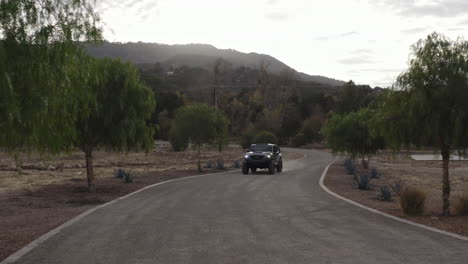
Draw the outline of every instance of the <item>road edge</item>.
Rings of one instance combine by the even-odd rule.
[[[344,197],[332,191],[325,186],[324,181],[327,173],[331,165],[332,165],[338,160],[337,156],[331,163],[327,165],[322,174],[319,183],[321,188],[329,194],[339,199],[349,203],[360,208],[371,212],[394,220],[403,223],[424,229],[430,231],[448,236],[465,241],[468,241],[468,237],[461,235],[449,232],[421,224],[388,214],[370,207],[368,207],[359,203]]]
[[[22,257],[38,246],[54,236],[64,229],[70,226],[79,221],[85,217],[99,209],[110,205],[120,200],[122,200],[151,188],[161,185],[176,181],[216,175],[223,174],[229,174],[234,172],[238,172],[241,170],[237,169],[237,170],[228,171],[198,175],[194,175],[176,179],[174,179],[149,185],[131,193],[95,207],[88,210],[71,219],[59,226],[44,234],[9,256],[7,258],[0,262],[0,264],[12,264],[18,261]],[[309,158],[307,154],[296,152],[304,156],[303,157],[294,161],[300,161]]]
[[[229,174],[234,172],[238,172],[241,170],[237,169],[238,170],[227,171],[197,175],[189,176],[157,183],[155,184],[149,185],[131,193],[95,207],[88,210],[71,219],[59,226],[44,234],[31,242],[2,261],[1,260],[0,264],[12,264],[18,261],[22,257],[35,248],[57,234],[64,229],[74,224],[95,211],[112,204],[154,187],[172,182],[190,179],[201,177],[204,177],[222,174]]]

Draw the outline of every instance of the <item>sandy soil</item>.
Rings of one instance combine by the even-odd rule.
[[[442,192],[441,188],[442,166],[441,161],[415,161],[406,155],[401,155],[381,154],[371,161],[371,167],[375,167],[381,175],[372,181],[372,189],[368,191],[358,190],[352,176],[346,174],[343,164],[343,159],[338,160],[335,164],[331,166],[325,181],[326,186],[335,192],[347,198],[368,206],[390,214],[430,226],[459,234],[468,235],[468,216],[458,216],[453,211],[453,216],[445,217],[441,216],[442,208]],[[402,181],[407,186],[416,186],[425,192],[427,196],[424,215],[415,217],[404,215],[399,204],[399,197],[393,193],[392,201],[387,202],[377,200],[377,193],[381,186],[390,185],[398,181]],[[452,208],[458,198],[464,194],[468,194],[468,161],[452,161],[450,167],[450,174],[452,191],[451,194],[451,202]]]
[[[170,146],[166,143],[157,143],[153,151],[147,154],[141,153],[116,154],[98,150],[94,155],[97,194],[91,194],[87,192],[86,183],[86,171],[83,153],[77,152],[46,159],[34,154],[22,158],[22,170],[18,172],[13,158],[4,153],[0,153],[0,261],[29,243],[43,234],[85,211],[95,206],[109,201],[152,184],[167,180],[199,174],[196,169],[196,151],[190,150],[179,153],[171,151]],[[243,149],[231,146],[225,150],[223,154],[225,170],[232,170],[234,166],[234,161],[242,159]],[[134,171],[137,175],[133,183],[127,185],[113,175],[116,168],[122,168]],[[207,160],[213,161],[213,166],[216,167],[216,162],[221,156],[217,151],[210,149],[204,149],[202,159],[204,165]],[[302,155],[291,152],[283,152],[284,159],[300,159]],[[205,168],[203,173],[211,173],[223,171],[216,168]]]

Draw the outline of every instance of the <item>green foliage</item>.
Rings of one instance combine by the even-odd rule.
[[[197,149],[199,154],[198,167],[199,171],[201,171],[200,157],[200,149],[202,145],[211,145],[217,147],[220,152],[228,143],[228,128],[229,120],[219,111],[215,111],[212,107],[205,104],[194,104],[183,107],[177,111],[176,115],[171,127],[170,136],[173,146],[178,144],[187,142],[193,144]]]
[[[262,131],[257,134],[256,135],[254,138],[254,143],[268,143],[277,144],[278,142],[278,140],[276,136],[272,133],[266,131]]]
[[[136,175],[136,173],[132,171],[125,171],[124,169],[123,173],[122,182],[125,183],[133,183],[134,179]]]
[[[377,169],[376,168],[372,168],[370,171],[370,175],[372,179],[375,179],[379,177],[379,173]]]
[[[186,150],[189,144],[189,138],[184,136],[183,133],[183,131],[177,130],[171,128],[170,133],[169,140],[173,150],[177,152],[181,152]]]
[[[354,163],[351,159],[346,159],[344,163],[345,169],[347,174],[349,175],[353,175],[355,174],[356,170]]]
[[[241,166],[241,162],[239,160],[235,160],[237,161],[234,161],[233,166],[233,168],[240,168]]]
[[[386,93],[384,98],[379,105],[379,110],[374,119],[375,126],[386,139],[388,143],[393,149],[398,150],[402,147],[421,146],[435,147],[439,149],[444,160],[442,180],[443,186],[443,215],[450,215],[450,200],[449,161],[451,152],[456,151],[465,152],[468,146],[468,103],[467,85],[468,81],[468,42],[461,39],[454,42],[434,32],[425,39],[418,42],[413,46],[413,51],[410,61],[408,70],[400,75],[393,90]]]
[[[342,87],[341,92],[338,97],[337,108],[337,112],[343,114],[359,111],[361,108],[365,108],[375,99],[375,94],[370,86],[366,85],[356,85],[354,82],[350,81]]]
[[[454,208],[455,206],[456,213],[460,215],[467,216],[468,214],[468,195],[464,195],[464,196],[459,197],[456,202]]]
[[[372,180],[370,176],[366,174],[358,175],[355,172],[353,175],[353,178],[355,182],[357,185],[358,189],[363,190],[370,190],[371,188],[371,180]]]
[[[244,132],[241,136],[240,140],[240,144],[241,144],[243,148],[248,148],[254,143],[254,139],[256,134],[256,130],[253,126],[249,126]]]
[[[407,188],[401,192],[400,197],[400,205],[404,213],[408,215],[420,215],[424,212],[424,208],[425,204],[426,194],[422,191],[414,187],[409,187]]]
[[[357,112],[353,112],[346,115],[332,114],[329,119],[324,130],[328,146],[336,153],[346,153],[350,154],[351,158],[355,159],[359,156],[363,157],[375,154],[379,149],[383,149],[385,145],[382,137],[371,134],[370,121],[373,113],[371,109],[364,108]]]
[[[224,160],[223,159],[219,159],[216,161],[217,169],[225,169],[224,162]]]
[[[85,106],[92,110],[87,116],[78,120],[76,128],[78,132],[77,145],[84,151],[91,151],[99,146],[108,149],[116,151],[143,150],[149,151],[153,144],[153,137],[154,129],[148,123],[155,108],[155,101],[152,91],[141,83],[138,70],[131,64],[112,59],[100,59],[94,61],[95,78],[88,82],[88,86],[93,96],[91,101]]]
[[[118,168],[120,169],[116,169],[114,172],[115,177],[118,178],[123,178],[125,173],[126,173],[124,169]]]
[[[377,199],[381,201],[391,201],[392,199],[392,192],[389,186],[381,186],[377,195]]]
[[[391,188],[394,193],[398,195],[402,195],[401,194],[406,188],[405,183],[402,181],[395,181],[394,183],[390,185]]]
[[[211,160],[207,160],[209,161],[206,161],[205,166],[205,168],[212,168],[213,166],[213,162]]]
[[[99,27],[99,18],[92,8],[91,1],[83,0],[68,1],[54,0],[37,1],[33,0],[1,0],[0,5],[0,125],[2,131],[0,135],[0,146],[5,149],[13,151],[25,151],[38,150],[42,152],[58,152],[71,149],[76,135],[75,126],[76,119],[87,114],[89,109],[79,107],[89,100],[87,91],[83,89],[84,84],[89,77],[87,69],[82,62],[87,59],[78,41],[91,41],[95,42],[101,40],[101,31]]]

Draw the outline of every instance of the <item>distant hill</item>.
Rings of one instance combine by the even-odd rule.
[[[135,43],[115,43],[105,42],[102,46],[96,47],[88,47],[88,51],[91,56],[100,57],[107,57],[118,58],[138,64],[153,64],[157,62],[166,67],[178,68],[183,66],[205,68],[211,70],[216,59],[221,58],[229,62],[235,67],[243,66],[253,68],[258,68],[262,63],[268,66],[268,70],[274,73],[279,73],[283,71],[294,71],[302,81],[318,83],[333,86],[341,86],[345,82],[322,76],[313,76],[303,73],[298,72],[282,62],[271,56],[257,53],[244,53],[229,49],[218,49],[212,45],[200,44],[176,45],[169,45],[153,43],[145,43],[141,42]]]

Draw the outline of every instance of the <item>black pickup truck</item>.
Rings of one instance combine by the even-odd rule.
[[[269,174],[274,174],[276,170],[276,172],[282,172],[283,164],[282,156],[280,148],[274,144],[252,144],[245,154],[244,159],[242,166],[242,170],[243,174],[249,174],[249,168],[252,173],[256,173],[257,169],[268,169]]]

